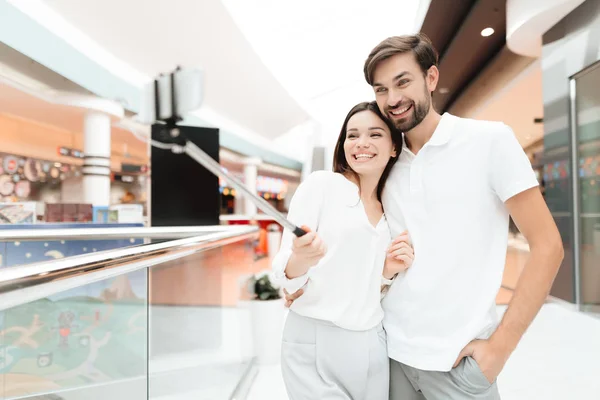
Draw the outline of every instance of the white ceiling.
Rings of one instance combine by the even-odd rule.
[[[161,72],[168,72],[178,65],[186,67],[201,67],[205,72],[205,90],[203,108],[264,137],[273,138],[310,118],[307,114],[270,73],[253,50],[219,0],[130,0],[126,1],[112,0],[44,0],[41,4],[46,6],[75,29],[63,31],[64,39],[73,44],[75,34],[86,36],[87,51],[95,45],[97,51],[91,57],[122,77],[137,85]],[[12,1],[17,7],[26,8],[17,1]],[[39,13],[39,6],[35,11],[31,5],[29,11]]]
[[[328,144],[337,137],[344,118],[351,107],[360,102],[375,99],[372,90],[363,78],[363,64],[372,48],[382,40],[390,36],[414,32],[420,28],[430,1],[418,0],[305,0],[298,2],[275,0],[222,0],[241,30],[270,71],[319,124],[324,144]]]
[[[312,119],[317,122],[325,139],[336,136],[346,112],[357,102],[373,99],[373,95],[362,75],[363,63],[372,47],[387,36],[418,31],[431,0],[326,0],[305,0],[301,2],[274,0],[43,0],[7,0],[37,20],[53,21],[53,31],[91,58],[129,82],[138,85],[159,73],[169,71],[177,65],[188,67],[198,66],[204,69],[206,86],[204,106],[198,115],[221,127],[227,122],[247,136],[254,134],[273,139]]]

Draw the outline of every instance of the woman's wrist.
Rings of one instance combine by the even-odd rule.
[[[382,275],[385,279],[389,280],[393,280],[396,276],[397,274],[398,273],[389,269],[391,268],[388,268],[388,262],[386,259],[382,273]]]
[[[394,278],[399,274],[397,272],[389,271],[387,270],[389,269],[385,268],[384,267],[383,272],[381,275],[386,279],[390,281],[395,279]]]
[[[307,273],[308,269],[310,268],[307,261],[303,257],[299,257],[297,254],[292,252],[285,270],[285,274],[288,279],[296,278],[303,275]]]

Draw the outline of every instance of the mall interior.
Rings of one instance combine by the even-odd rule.
[[[224,171],[285,216],[297,186],[313,171],[331,169],[335,143],[346,113],[355,103],[374,100],[373,90],[363,79],[363,64],[372,47],[388,36],[425,32],[439,52],[440,81],[433,96],[436,111],[466,118],[501,121],[511,127],[535,170],[541,191],[561,234],[566,255],[547,299],[498,378],[500,394],[507,400],[600,399],[600,41],[600,0],[383,0],[359,1],[177,0],[0,0],[0,399],[128,400],[231,399],[287,400],[280,364],[280,341],[287,310],[279,287],[269,284],[272,259],[280,244],[283,225],[225,178],[212,173],[190,157],[150,145],[161,136],[157,125],[143,120],[144,88],[179,66],[202,70],[201,106],[186,113],[180,125],[187,138],[220,164]],[[496,301],[500,314],[506,310],[531,249],[513,222],[509,226],[506,266]]]

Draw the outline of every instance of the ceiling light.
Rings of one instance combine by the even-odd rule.
[[[442,88],[440,88],[439,91],[440,94],[445,94],[449,93],[449,89],[444,87]]]
[[[487,27],[481,31],[481,35],[484,37],[486,37],[490,36],[495,32],[493,28],[489,27]]]

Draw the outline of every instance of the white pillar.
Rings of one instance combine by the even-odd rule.
[[[259,158],[247,158],[244,162],[244,181],[245,185],[252,193],[256,194],[257,192],[256,187],[258,171],[258,167],[263,161]],[[244,214],[251,217],[257,214],[257,208],[253,202],[246,197],[244,200]]]
[[[234,204],[234,214],[237,215],[243,215],[244,213],[244,203],[245,199],[243,194],[239,193],[236,190],[236,194]]]
[[[109,115],[95,111],[88,111],[85,116],[84,121],[84,152],[85,156],[83,170],[83,180],[84,202],[93,204],[95,206],[110,206],[110,167],[111,145],[111,120]]]

